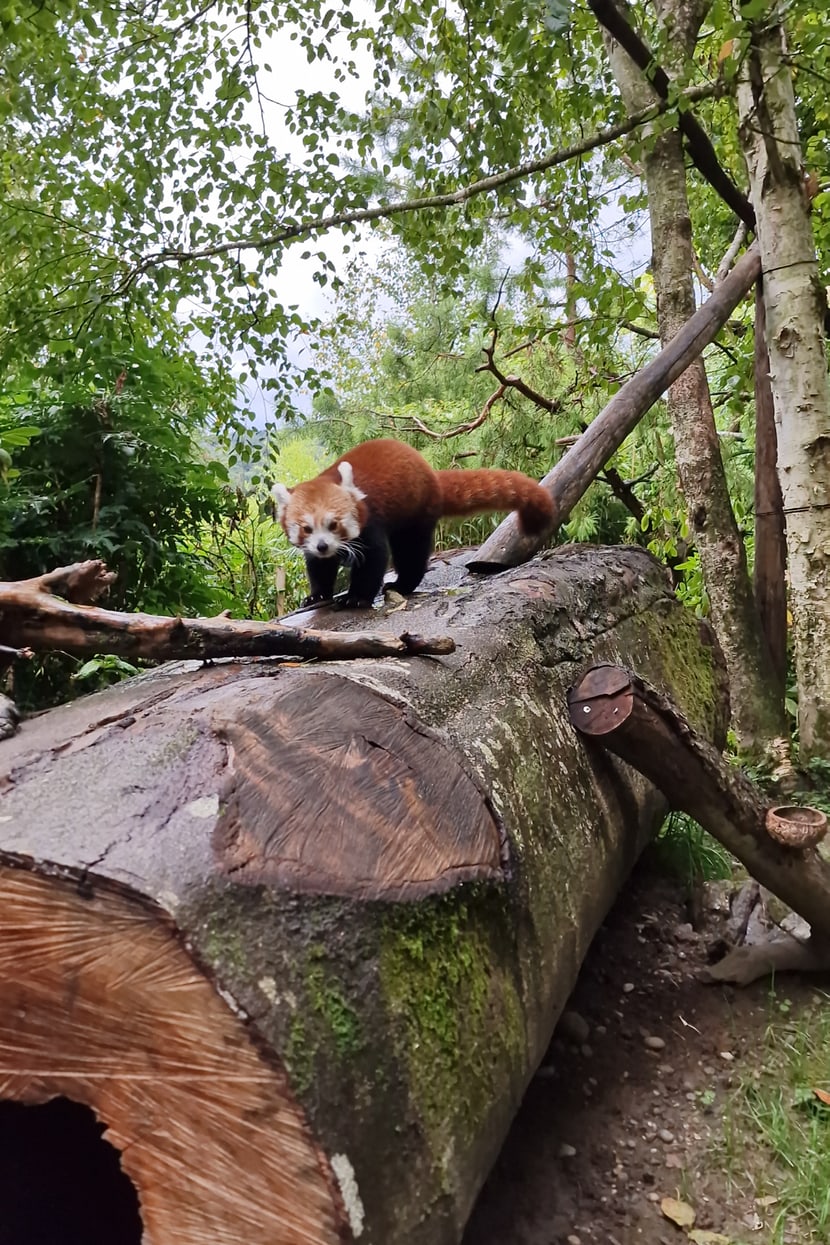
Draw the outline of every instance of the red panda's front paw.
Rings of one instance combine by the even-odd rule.
[[[374,605],[374,601],[352,596],[347,594],[336,599],[333,606],[337,609],[372,609]]]
[[[314,606],[331,602],[331,598],[321,593],[316,594],[310,594],[305,597],[300,604],[299,608],[304,609],[309,608]]]

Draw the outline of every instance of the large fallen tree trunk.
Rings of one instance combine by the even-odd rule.
[[[569,724],[564,693],[587,662],[632,662],[675,698],[705,737],[721,738],[727,721],[722,662],[705,629],[676,603],[664,570],[642,550],[569,549],[482,584],[445,565],[442,588],[412,598],[401,621],[454,638],[452,655],[287,667],[269,660],[164,668],[30,721],[0,751],[0,1097],[34,1105],[59,1096],[86,1104],[102,1120],[138,1193],[144,1242],[154,1245],[316,1245],[355,1240],[371,1245],[454,1245],[565,1003],[588,944],[662,812],[663,800],[640,775],[614,758],[589,755]],[[388,628],[382,614],[360,624]]]

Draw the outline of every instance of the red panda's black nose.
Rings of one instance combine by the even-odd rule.
[[[319,539],[317,543],[317,547],[319,552],[323,553],[327,551],[329,546],[327,539]]]

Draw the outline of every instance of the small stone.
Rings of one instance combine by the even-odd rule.
[[[649,1035],[644,1038],[644,1045],[647,1049],[655,1051],[660,1051],[664,1049],[666,1044],[664,1040],[658,1036]]]
[[[571,1008],[562,1013],[556,1028],[557,1035],[576,1044],[586,1043],[590,1033],[590,1027],[587,1021],[576,1011]]]
[[[577,1152],[575,1147],[564,1142],[559,1148],[557,1153],[559,1158],[574,1158]]]
[[[624,994],[630,993],[634,991],[635,987],[634,983],[630,982],[623,983],[622,989]]]
[[[567,1241],[567,1245],[581,1245],[581,1239],[578,1235],[574,1234],[569,1234],[566,1239]]]
[[[723,1060],[727,1062],[734,1062],[735,1056],[732,1052],[728,1051],[719,1051],[719,1057]]]
[[[672,1076],[674,1073],[674,1068],[669,1064],[659,1064],[657,1070],[658,1075]]]
[[[657,1134],[657,1137],[666,1144],[672,1144],[675,1139],[674,1134],[669,1130],[664,1128],[659,1130]]]
[[[712,1065],[707,1065],[703,1067],[703,1072],[707,1077],[711,1077],[715,1075],[716,1070]]]
[[[591,1046],[587,1043],[583,1043],[580,1049],[582,1056],[587,1059],[593,1057],[593,1050]]]
[[[651,1190],[647,1195],[647,1200],[654,1203],[660,1201],[661,1196],[657,1191]]]

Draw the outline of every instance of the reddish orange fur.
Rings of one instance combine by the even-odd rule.
[[[522,528],[529,533],[540,533],[552,526],[555,515],[552,498],[537,482],[517,472],[499,470],[435,471],[414,448],[390,438],[360,443],[316,477],[289,490],[280,485],[275,487],[281,523],[290,540],[304,552],[311,590],[307,604],[331,599],[339,565],[349,565],[351,572],[346,604],[369,606],[381,588],[390,550],[397,574],[394,587],[406,596],[415,590],[426,571],[435,525],[442,516],[471,514],[480,511],[517,509]]]
[[[436,521],[443,516],[459,516],[479,512],[517,509],[523,531],[539,534],[554,523],[554,506],[550,495],[537,482],[519,472],[494,469],[480,469],[435,471],[417,451],[407,444],[388,438],[361,443],[342,456],[313,480],[297,486],[306,509],[315,505],[315,485],[324,481],[339,484],[338,465],[345,460],[352,465],[355,483],[367,496],[366,506],[386,526],[404,523],[411,518]],[[319,502],[323,504],[324,496],[321,488]],[[366,518],[361,514],[361,527]]]

